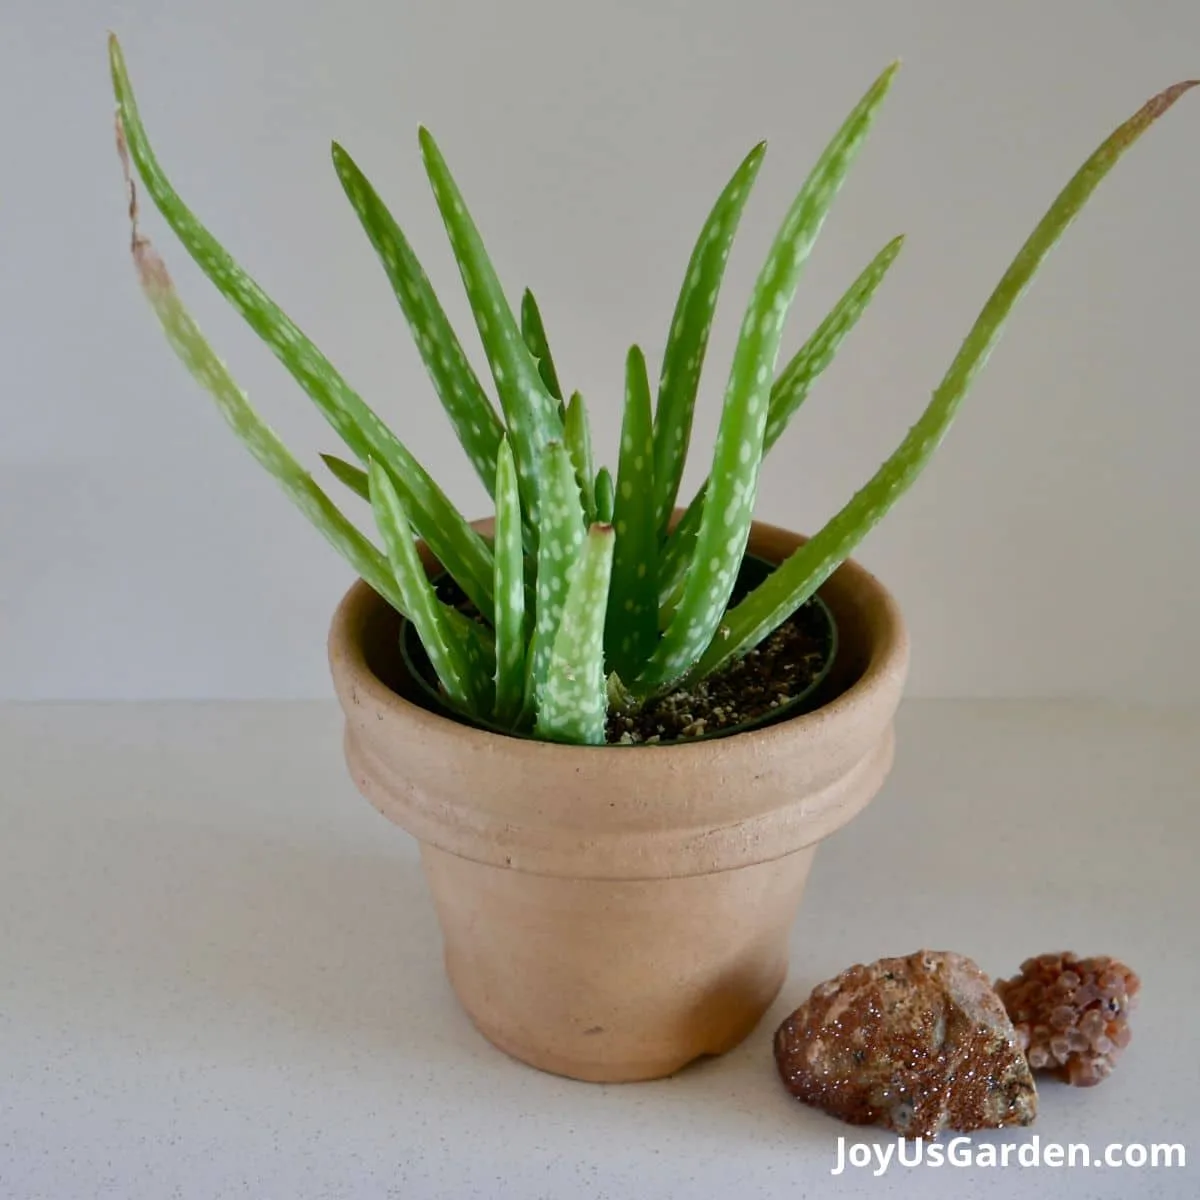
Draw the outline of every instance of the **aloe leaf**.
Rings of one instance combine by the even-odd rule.
[[[526,346],[536,361],[539,374],[549,394],[557,401],[563,401],[563,394],[549,345],[542,316],[535,297],[531,290],[526,289],[522,298],[520,317],[522,336]]]
[[[1016,256],[984,306],[927,407],[897,449],[858,493],[814,536],[725,617],[717,637],[697,664],[694,675],[705,676],[758,643],[807,600],[844,560],[919,475],[947,431],[965,394],[997,343],[1010,312],[1049,253],[1107,173],[1141,134],[1199,80],[1177,84],[1154,97],[1101,144],[1060,192]]]
[[[604,671],[604,615],[613,557],[614,538],[612,527],[598,524],[590,527],[566,594],[562,619],[555,636],[543,696],[537,715],[536,735],[546,740],[588,745],[602,745],[606,742],[607,692]]]
[[[860,274],[805,343],[795,354],[773,384],[764,439],[763,456],[771,450],[806,397],[813,382],[832,362],[840,345],[865,311],[902,247],[905,238],[901,235],[889,242]],[[705,490],[703,485],[669,535],[663,547],[660,586],[661,607],[660,619],[667,623],[677,607],[703,509]]]
[[[658,612],[658,623],[660,631],[665,630],[674,618],[684,594],[687,573],[692,561],[691,554],[694,550],[696,533],[702,512],[703,494],[702,489],[694,509],[690,508],[685,512],[680,524],[694,514],[694,520],[685,540],[682,540],[673,547],[668,543],[660,553],[660,570]],[[676,554],[670,559],[666,558],[667,550],[676,549]]]
[[[333,475],[360,498],[370,503],[369,475],[357,467],[333,455],[321,454],[320,456]],[[473,633],[484,629],[477,622],[467,622],[467,629]],[[486,638],[480,644],[484,651],[482,660],[486,660],[491,651]]]
[[[451,611],[438,598],[417,552],[407,511],[388,473],[375,460],[370,460],[368,469],[370,498],[376,521],[384,542],[392,572],[404,603],[404,610],[414,626],[449,702],[464,713],[481,716],[480,703],[488,687],[484,664],[469,652],[469,644],[452,624]]]
[[[655,465],[651,394],[643,352],[634,345],[628,353],[626,367],[626,400],[623,421],[613,522],[616,532],[605,636],[607,664],[623,678],[635,678],[652,653],[658,637],[657,606],[658,534],[655,506]]]
[[[597,519],[598,523],[610,523],[613,519],[615,503],[615,488],[611,473],[607,467],[602,467],[597,473],[594,487]]]
[[[585,532],[580,495],[569,453],[561,442],[553,441],[547,445],[540,472],[543,492],[543,505],[537,557],[535,624],[530,648],[524,713],[539,713],[553,650],[571,577]]]
[[[539,482],[537,473],[547,443],[563,437],[562,422],[558,404],[547,390],[533,355],[529,352],[475,224],[432,136],[422,127],[419,137],[425,167],[453,250],[497,388],[514,453],[525,513],[535,531],[539,525]]]
[[[408,324],[434,388],[467,455],[490,495],[495,483],[497,450],[504,429],[487,397],[421,265],[403,233],[373,187],[344,148],[334,142],[332,157],[340,182],[387,275]]]
[[[118,136],[132,158],[149,195],[186,250],[223,295],[272,350],[361,462],[373,457],[381,460],[402,492],[419,533],[484,614],[491,614],[492,563],[488,548],[411,454],[342,378],[324,356],[236,262],[187,207],[166,178],[149,143],[141,120],[119,45],[113,36],[109,42],[113,86],[118,103]]]
[[[245,395],[202,334],[177,293],[164,262],[149,241],[138,232],[136,194],[126,155],[121,153],[130,190],[130,215],[133,226],[132,253],[140,284],[172,348],[184,366],[212,397],[226,422],[262,467],[281,485],[285,493],[363,580],[399,612],[406,612],[403,599],[391,575],[386,558],[346,518],[254,410]]]
[[[673,618],[682,599],[685,580],[695,549],[695,542],[702,516],[707,487],[703,485],[671,531],[661,550],[659,586],[660,624],[664,630]]]
[[[522,517],[515,464],[510,444],[504,438],[500,445],[494,486],[496,505],[494,556],[495,562],[495,719],[501,726],[510,727],[517,719],[522,708],[526,655],[526,596],[522,534]]]
[[[590,425],[584,400],[580,392],[575,392],[566,406],[564,424],[564,439],[573,463],[580,489],[586,523],[591,524],[595,519],[596,513],[593,454],[590,435]]]
[[[322,453],[320,457],[335,478],[360,498],[369,502],[369,482],[367,473],[354,465],[336,456]]]
[[[652,657],[633,688],[648,693],[670,685],[685,675],[711,642],[733,590],[751,527],[775,362],[781,342],[783,325],[805,262],[832,203],[891,84],[898,64],[892,64],[880,75],[832,139],[794,201],[776,237],[754,289],[744,317],[727,388],[692,565],[685,582],[683,596]]]
[[[464,646],[478,691],[478,699],[476,709],[472,716],[480,714],[484,717],[494,711],[495,697],[495,669],[496,665],[495,646],[493,631],[477,619],[443,603],[440,608],[440,614],[447,621],[452,632]]]
[[[739,222],[766,150],[765,143],[759,143],[743,160],[715,203],[695,243],[673,315],[662,364],[654,426],[655,456],[655,517],[657,531],[664,533],[676,500],[688,451],[698,388],[725,267]]]
[[[772,448],[806,398],[813,382],[832,362],[842,342],[862,316],[903,246],[905,235],[899,235],[887,244],[855,280],[830,312],[780,374],[773,388],[764,440],[764,454]]]

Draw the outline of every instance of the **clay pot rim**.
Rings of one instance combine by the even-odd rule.
[[[869,658],[860,676],[830,702],[797,717],[719,738],[672,742],[651,746],[583,746],[515,737],[484,729],[433,712],[403,697],[378,677],[367,661],[363,633],[373,613],[391,606],[361,579],[356,580],[341,600],[332,619],[328,640],[329,658],[340,667],[333,675],[353,678],[359,701],[366,701],[411,726],[415,734],[439,740],[452,737],[488,754],[541,755],[546,771],[576,766],[582,757],[624,751],[653,752],[660,765],[668,757],[692,770],[737,752],[756,759],[795,749],[796,743],[819,737],[830,723],[840,723],[857,710],[870,706],[880,687],[908,660],[908,636],[897,601],[878,579],[853,559],[847,559],[835,572],[868,601],[875,612],[876,635],[869,648]],[[754,522],[754,531],[760,535],[795,538],[802,544],[808,538],[764,522]],[[485,530],[492,522],[480,521],[474,527]],[[421,546],[427,564],[433,560]]]

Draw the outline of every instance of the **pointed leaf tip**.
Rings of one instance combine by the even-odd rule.
[[[107,39],[111,78],[119,102],[123,102],[125,92],[128,88],[127,70],[121,46],[115,33],[110,32]]]
[[[1143,118],[1147,122],[1154,120],[1168,109],[1184,94],[1192,88],[1200,84],[1200,79],[1192,79],[1179,82],[1165,89],[1149,101],[1135,119]]]

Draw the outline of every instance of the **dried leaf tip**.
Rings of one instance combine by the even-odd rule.
[[[1164,89],[1147,101],[1139,110],[1116,129],[1097,156],[1105,154],[1113,161],[1143,133],[1152,124],[1165,113],[1188,91],[1200,83],[1200,79],[1192,79],[1179,82]]]
[[[128,210],[129,218],[133,227],[133,233],[135,244],[137,239],[138,207],[136,186],[133,176],[126,133],[121,113],[119,109],[114,115],[114,124],[116,145],[129,195]]]
[[[1170,108],[1184,93],[1200,84],[1200,79],[1192,79],[1179,82],[1165,89],[1147,102],[1142,111],[1135,120],[1141,118],[1148,121],[1153,120]]]
[[[173,284],[163,260],[154,249],[149,239],[140,232],[138,196],[137,187],[133,174],[126,133],[121,115],[119,111],[114,118],[117,149],[128,191],[128,217],[131,229],[130,248],[141,285],[147,289],[157,289],[164,292],[172,290]]]

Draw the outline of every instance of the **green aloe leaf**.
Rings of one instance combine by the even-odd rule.
[[[538,469],[547,443],[563,438],[561,414],[540,375],[537,362],[525,344],[477,228],[438,147],[427,129],[420,129],[420,143],[426,170],[453,250],[497,388],[517,466],[524,510],[535,531],[539,524],[539,490]]]
[[[495,719],[503,727],[511,727],[519,717],[523,701],[526,660],[526,603],[525,570],[522,537],[522,518],[515,463],[509,442],[505,438],[500,445],[497,464],[497,477],[494,485],[496,504],[494,557],[495,561]]]
[[[449,702],[464,713],[482,717],[489,684],[485,666],[472,642],[464,638],[462,630],[453,623],[452,610],[439,600],[418,555],[407,510],[388,473],[372,459],[368,469],[370,497],[377,525],[383,538],[392,572],[404,603],[404,611],[414,626]]]
[[[774,446],[805,399],[813,382],[832,362],[842,342],[862,316],[903,246],[904,234],[890,241],[867,266],[780,374],[773,388],[764,440],[764,454]]]
[[[340,182],[387,275],[411,331],[431,381],[463,447],[489,494],[495,483],[497,450],[504,429],[481,385],[421,265],[404,234],[366,177],[341,145],[333,143],[332,157]]]
[[[406,612],[403,599],[391,575],[386,558],[345,517],[253,409],[245,395],[202,334],[177,293],[164,262],[148,240],[138,232],[136,194],[123,144],[122,157],[130,190],[130,213],[133,223],[132,252],[140,284],[176,356],[211,396],[227,423],[261,466],[281,485],[285,493],[364,581],[401,613]]]
[[[521,310],[521,331],[524,342],[537,363],[538,372],[549,394],[557,401],[563,401],[563,394],[549,345],[542,316],[535,295],[527,288],[522,297]]]
[[[598,523],[612,523],[615,504],[615,488],[611,473],[607,467],[602,467],[597,473],[594,487],[597,519]]]
[[[1030,283],[1042,262],[1078,214],[1102,179],[1144,131],[1198,81],[1187,81],[1162,91],[1108,137],[1067,183],[1019,251],[986,303],[922,415],[899,446],[866,485],[815,535],[733,610],[727,613],[716,639],[696,665],[694,675],[704,676],[757,644],[812,595],[917,478],[946,433],[967,391],[998,341],[1011,310]]]
[[[766,143],[760,143],[747,155],[725,187],[709,215],[694,246],[671,323],[661,371],[654,428],[656,529],[663,534],[676,500],[687,455],[698,388],[725,267],[742,214],[766,150]]]
[[[335,478],[360,498],[369,502],[369,482],[367,473],[354,465],[334,455],[321,453],[320,457]]]
[[[684,677],[712,640],[733,589],[749,536],[769,408],[770,390],[784,322],[804,265],[829,210],[891,84],[898,64],[893,64],[881,74],[834,136],[791,206],[760,273],[744,317],[727,388],[693,560],[676,614],[667,626],[649,663],[633,687],[639,692],[654,692]]]
[[[491,617],[492,560],[486,545],[400,441],[353,390],[314,345],[236,262],[180,199],[163,172],[146,136],[119,45],[114,36],[109,43],[113,86],[118,104],[118,132],[152,200],[192,258],[310,396],[334,429],[361,462],[375,457],[385,466],[402,494],[419,533],[481,611]]]
[[[658,533],[655,505],[655,465],[651,394],[644,355],[636,345],[628,352],[626,368],[626,394],[613,521],[616,533],[605,637],[608,666],[623,678],[635,678],[652,653],[658,637],[657,607]]]
[[[606,742],[607,692],[604,671],[604,614],[613,557],[614,539],[612,527],[596,524],[589,529],[566,595],[562,619],[555,635],[544,691],[537,718],[536,735],[546,740],[588,745],[602,745]]]
[[[525,714],[540,713],[544,690],[570,580],[585,532],[581,500],[570,456],[562,442],[552,441],[547,445],[541,471],[543,502],[537,561],[535,625],[528,663]]]
[[[448,622],[451,629],[465,647],[479,690],[478,712],[469,715],[484,718],[494,710],[496,655],[494,633],[490,628],[456,608],[441,604],[441,614]]]
[[[574,466],[583,504],[585,520],[589,525],[595,520],[596,510],[593,455],[590,433],[590,425],[584,400],[580,392],[574,392],[566,407],[564,422],[564,439]]]
[[[778,376],[772,388],[763,452],[764,456],[771,450],[807,396],[812,383],[832,362],[840,345],[865,311],[902,247],[905,238],[901,235],[889,242],[860,274],[813,333]],[[660,617],[665,623],[673,615],[678,603],[700,523],[706,488],[702,486],[668,537],[663,549],[660,588],[662,607]]]

